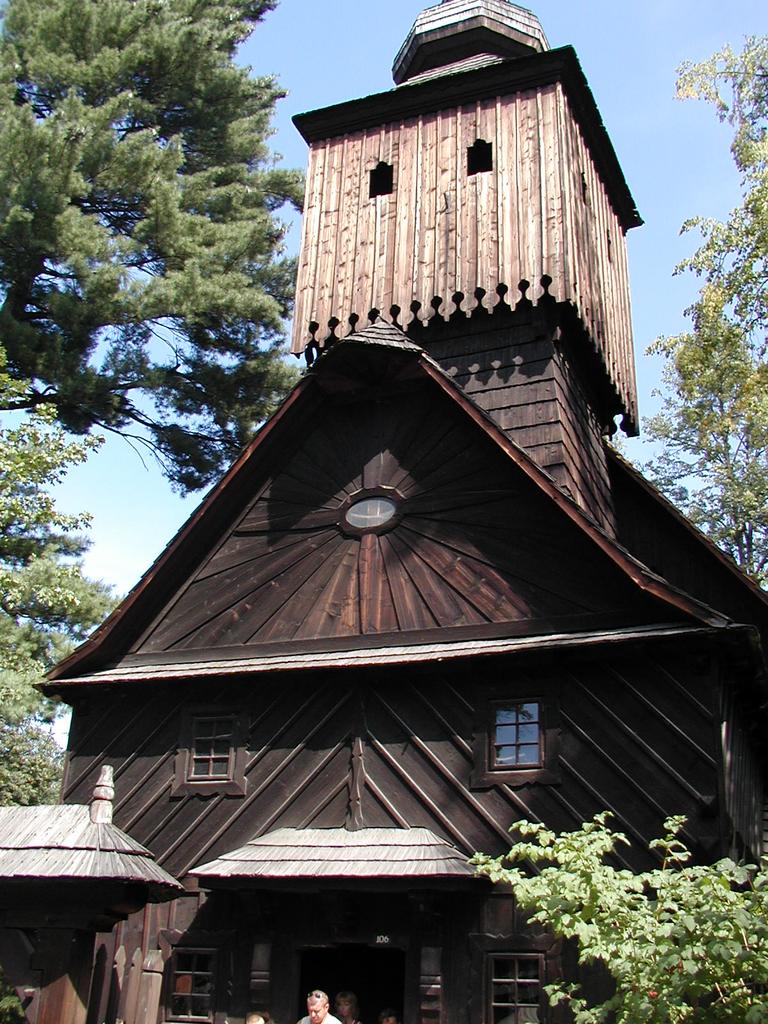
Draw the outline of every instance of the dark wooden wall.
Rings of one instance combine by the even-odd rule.
[[[487,326],[485,330],[462,331],[459,325],[423,342],[429,353],[481,409],[485,410],[573,499],[609,533],[614,534],[614,514],[603,435],[608,431],[616,405],[612,408],[593,391],[582,351],[584,337],[573,317],[562,317],[562,311],[525,309],[514,311],[505,327]]]
[[[762,813],[765,800],[765,755],[758,722],[744,710],[743,703],[731,688],[723,694],[722,723],[723,769],[723,800],[729,837],[729,853],[736,859],[746,858],[752,860],[761,856],[764,850]]]
[[[196,865],[243,844],[251,837],[280,827],[340,827],[349,822],[353,799],[362,826],[427,826],[468,854],[476,850],[498,853],[507,848],[509,825],[523,817],[567,830],[608,808],[633,845],[618,861],[633,870],[652,864],[644,844],[660,833],[665,816],[681,813],[689,818],[684,836],[700,856],[712,858],[728,849],[733,821],[760,800],[758,777],[743,772],[729,780],[722,758],[748,746],[740,721],[732,718],[725,753],[721,744],[721,716],[728,670],[702,641],[690,649],[614,647],[597,654],[482,659],[472,662],[385,669],[126,686],[81,694],[75,707],[64,793],[66,801],[86,801],[102,762],[115,765],[115,822],[149,847],[167,869],[181,878]],[[248,1006],[269,1004],[287,1020],[295,1011],[299,949],[347,942],[370,945],[380,926],[406,955],[406,1019],[446,1024],[469,1024],[480,1017],[483,953],[514,950],[540,951],[552,976],[564,970],[559,948],[517,919],[507,900],[487,902],[483,882],[475,896],[454,892],[440,897],[439,886],[423,884],[423,901],[392,895],[377,903],[375,882],[357,892],[294,896],[283,890],[187,897],[132,918],[102,944],[91,1019],[97,1024],[149,993],[161,1000],[162,972],[174,944],[211,946],[222,951],[217,1021],[236,1019]],[[477,738],[485,733],[487,696],[538,696],[554,713],[558,739],[553,781],[487,784],[477,778]],[[172,794],[184,707],[204,707],[246,716],[246,788],[243,796]],[[356,739],[363,758],[351,756]]]
[[[655,658],[636,652],[599,661],[562,660],[549,666],[490,659],[455,669],[420,667],[363,672],[317,674],[202,684],[136,685],[113,695],[96,691],[75,709],[64,795],[67,801],[86,800],[101,762],[116,766],[116,822],[154,852],[162,865],[179,878],[200,863],[246,842],[252,836],[283,826],[343,826],[348,816],[352,740],[360,735],[364,751],[363,824],[371,826],[420,825],[432,828],[465,852],[504,850],[510,823],[521,817],[544,821],[556,829],[572,828],[604,808],[615,811],[619,823],[640,845],[657,833],[666,815],[682,812],[690,817],[689,837],[715,850],[719,841],[718,802],[722,779],[718,703],[712,663],[705,655]],[[473,738],[487,686],[508,695],[537,695],[558,709],[560,723],[559,782],[474,786]],[[202,702],[223,710],[242,710],[249,718],[245,796],[172,796],[175,752],[180,742],[181,707]],[[627,861],[634,866],[645,861],[641,852],[631,852]]]

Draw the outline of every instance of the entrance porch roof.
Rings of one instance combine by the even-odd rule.
[[[408,828],[281,828],[250,840],[245,845],[199,867],[191,872],[204,885],[215,880],[279,880],[405,878],[471,878],[474,873],[465,855],[427,828]]]

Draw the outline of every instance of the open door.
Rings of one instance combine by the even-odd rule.
[[[402,1021],[405,981],[405,953],[402,949],[352,944],[341,944],[332,947],[304,949],[300,955],[300,988],[297,997],[297,1019],[306,1014],[306,996],[309,991],[319,989],[328,993],[333,1013],[333,1001],[337,992],[348,989],[357,995],[360,1009],[360,1021],[364,1024],[376,1024],[378,1014],[384,1007],[394,1007]]]

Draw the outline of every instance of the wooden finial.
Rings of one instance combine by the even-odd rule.
[[[109,765],[102,765],[100,772],[93,794],[90,806],[90,819],[93,824],[108,824],[112,822],[113,812],[113,806],[112,802],[115,794],[113,782],[113,767]]]

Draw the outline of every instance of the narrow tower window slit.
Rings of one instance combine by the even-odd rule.
[[[493,170],[493,144],[482,139],[477,139],[467,150],[467,175],[473,175]]]
[[[393,193],[393,165],[389,164],[384,161],[380,161],[370,172],[369,197],[374,198],[381,195],[387,195]]]

